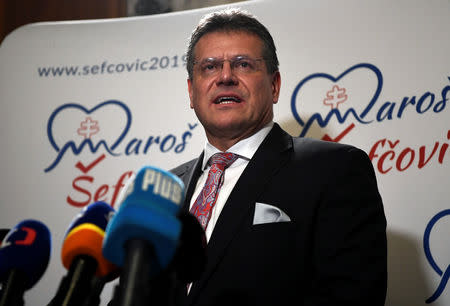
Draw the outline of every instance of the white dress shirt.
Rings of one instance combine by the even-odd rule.
[[[215,204],[212,211],[210,220],[205,232],[208,243],[209,241],[213,230],[223,208],[236,183],[251,159],[265,138],[273,127],[273,122],[272,121],[252,136],[238,142],[226,151],[239,155],[239,158],[225,170],[223,184],[220,190]],[[210,167],[208,161],[212,155],[221,151],[213,146],[207,141],[205,145],[203,162],[202,167],[203,171],[198,180],[192,197],[190,203],[190,210],[196,200],[206,181]]]

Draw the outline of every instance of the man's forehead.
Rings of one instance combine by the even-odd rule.
[[[247,55],[248,56],[261,56],[263,44],[262,40],[256,35],[250,32],[238,30],[240,31],[216,31],[207,33],[200,38],[194,48],[194,53],[196,56],[206,57],[241,56]]]

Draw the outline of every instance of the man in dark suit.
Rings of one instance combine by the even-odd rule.
[[[207,263],[200,279],[187,286],[182,286],[181,304],[186,305],[346,305],[384,305],[386,290],[386,221],[372,165],[365,152],[351,146],[303,138],[293,138],[273,122],[273,106],[278,100],[281,82],[275,46],[267,29],[250,14],[237,10],[226,10],[208,15],[201,21],[191,37],[187,55],[188,87],[191,105],[204,128],[207,138],[205,148],[199,157],[172,170],[187,186],[187,194],[184,209],[195,213],[204,226],[207,238]],[[213,171],[210,157],[221,152],[228,152],[232,163],[226,165],[217,186],[218,192],[210,203],[204,197]],[[209,206],[206,212],[205,200]]]

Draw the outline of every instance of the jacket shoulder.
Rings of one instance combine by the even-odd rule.
[[[356,151],[365,154],[364,151],[354,146],[347,144],[338,143],[329,141],[320,140],[311,138],[297,137],[293,137],[293,143],[294,151],[303,155],[307,155],[312,154],[316,156],[322,154],[329,154],[331,153],[338,154],[340,151],[343,155],[346,152],[351,152]]]
[[[302,163],[314,164],[323,169],[334,169],[335,171],[347,167],[362,167],[366,169],[368,167],[368,171],[373,172],[373,166],[366,152],[361,149],[351,145],[332,142],[308,138],[303,138],[293,137],[293,160]]]

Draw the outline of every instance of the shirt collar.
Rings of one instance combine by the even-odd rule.
[[[245,159],[250,160],[265,138],[273,127],[274,123],[271,121],[256,133],[249,137],[241,140],[228,149],[226,152],[230,152],[239,155],[239,157]],[[213,154],[217,153],[222,152],[207,141],[206,140],[204,151],[204,156],[202,165],[202,169],[206,169],[208,161]]]

